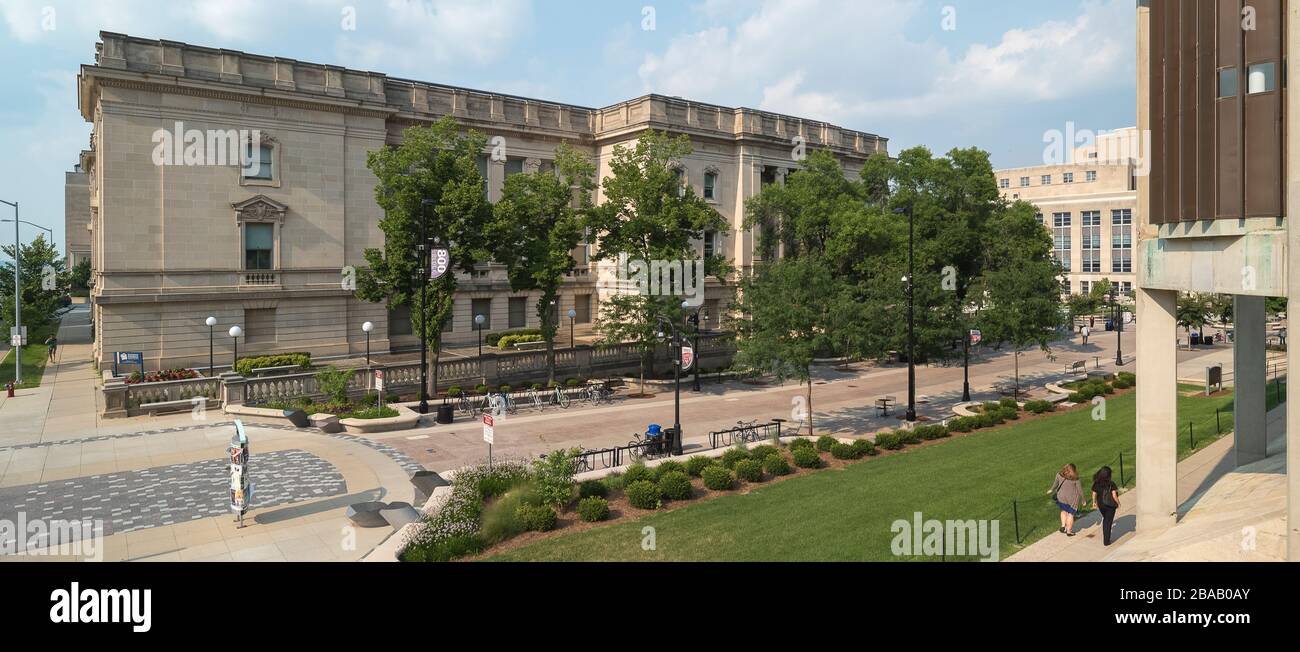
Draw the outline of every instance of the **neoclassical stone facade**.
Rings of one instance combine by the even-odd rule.
[[[690,136],[695,152],[680,163],[684,179],[731,224],[731,232],[697,246],[726,255],[741,269],[754,263],[755,237],[742,229],[744,200],[798,167],[793,142],[833,151],[853,175],[872,154],[888,151],[885,138],[812,120],[649,95],[597,109],[394,78],[378,73],[102,32],[94,63],[81,66],[78,108],[93,127],[91,149],[80,157],[88,177],[96,354],[102,365],[117,351],[143,351],[147,368],[207,365],[209,332],[204,319],[215,316],[217,364],[230,363],[232,343],[225,331],[237,323],[248,335],[239,344],[240,355],[305,350],[318,357],[356,355],[365,350],[364,321],[376,324],[369,342],[374,352],[418,347],[404,312],[359,300],[340,283],[343,268],[362,266],[364,249],[382,247],[381,210],[372,198],[376,180],[366,166],[367,152],[399,142],[404,128],[447,117],[507,143],[506,160],[482,159],[489,199],[498,199],[507,175],[550,167],[556,146],[566,141],[591,157],[604,176],[615,145],[633,143],[647,128]],[[485,313],[492,331],[537,325],[533,296],[513,293],[501,266],[487,265],[460,278],[448,342],[475,342],[472,315]],[[585,246],[574,253],[581,265],[562,290],[558,314],[577,311],[580,333],[597,318],[602,290],[596,281],[612,272],[589,263]],[[246,152],[255,165],[240,167],[231,143],[255,140]],[[721,292],[712,287],[706,295],[716,320]],[[192,129],[202,142],[186,141]],[[160,152],[175,155],[159,164]]]

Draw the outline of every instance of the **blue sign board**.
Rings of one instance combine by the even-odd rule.
[[[114,376],[120,376],[118,369],[120,365],[124,366],[131,365],[138,365],[140,372],[143,373],[144,369],[144,360],[142,352],[115,352],[113,360],[113,369]]]

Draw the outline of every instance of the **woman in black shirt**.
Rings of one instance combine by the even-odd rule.
[[[1118,487],[1112,482],[1112,469],[1108,466],[1102,466],[1094,476],[1094,481],[1092,487],[1092,500],[1094,504],[1101,513],[1103,518],[1103,541],[1105,546],[1111,545],[1111,532],[1115,514],[1120,504],[1118,497]]]

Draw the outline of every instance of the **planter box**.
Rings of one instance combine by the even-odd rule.
[[[388,406],[398,411],[399,416],[375,419],[344,419],[337,421],[348,434],[362,434],[386,432],[415,428],[422,415],[401,404]]]

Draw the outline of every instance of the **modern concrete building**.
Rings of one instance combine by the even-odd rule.
[[[1087,294],[1098,281],[1106,278],[1126,296],[1132,292],[1136,278],[1133,268],[1133,226],[1137,204],[1136,161],[1125,154],[1136,140],[1136,128],[1128,128],[1097,137],[1096,144],[1075,149],[1067,160],[1056,164],[998,170],[995,174],[1002,197],[1011,200],[1022,200],[1038,206],[1040,219],[1053,235],[1055,256],[1066,272],[1062,280],[1062,294]]]
[[[65,197],[64,201],[65,215],[64,234],[66,267],[70,269],[91,256],[91,239],[89,230],[91,219],[89,183],[89,176],[78,162],[73,170],[65,173]]]
[[[1137,322],[1137,468],[1139,533],[1176,527],[1179,505],[1189,497],[1177,493],[1176,297],[1180,291],[1232,294],[1235,298],[1235,448],[1237,465],[1251,464],[1280,451],[1268,449],[1266,428],[1265,297],[1288,297],[1290,313],[1300,308],[1300,225],[1287,208],[1300,206],[1300,137],[1300,101],[1285,90],[1300,83],[1300,71],[1284,65],[1288,51],[1297,51],[1300,5],[1274,0],[1143,0],[1138,3],[1138,129],[1151,132],[1150,175],[1138,179]],[[1286,402],[1286,555],[1300,561],[1300,401]],[[1288,368],[1300,366],[1300,351],[1287,350]]]
[[[81,159],[89,176],[97,360],[104,364],[117,351],[143,351],[147,368],[206,365],[209,333],[203,320],[216,317],[218,359],[229,361],[232,341],[224,334],[231,325],[241,324],[248,338],[239,343],[241,355],[305,350],[319,356],[360,354],[367,343],[360,324],[373,321],[372,348],[379,351],[417,347],[407,312],[361,301],[340,286],[341,269],[364,264],[364,249],[382,247],[381,211],[372,198],[376,180],[366,166],[366,153],[399,142],[404,128],[448,117],[507,143],[507,160],[480,159],[490,200],[499,197],[507,175],[548,167],[558,144],[565,141],[592,157],[603,176],[615,145],[631,143],[649,128],[691,137],[695,152],[680,164],[685,180],[731,224],[731,234],[712,234],[698,245],[700,253],[723,253],[742,269],[754,263],[756,238],[742,229],[744,200],[797,167],[792,142],[802,138],[807,147],[831,149],[855,175],[869,156],[887,151],[885,138],[812,120],[651,94],[598,109],[389,77],[379,73],[103,32],[94,63],[80,68],[78,109],[93,126],[92,147]],[[489,265],[460,278],[448,342],[474,342],[472,315],[486,315],[485,331],[537,325],[532,295],[512,293],[501,266]],[[587,245],[574,252],[580,266],[563,289],[558,314],[575,309],[580,328],[593,321],[601,305],[597,277],[610,272],[589,264]],[[257,166],[242,170],[235,156],[217,157],[242,131],[258,131]],[[162,133],[174,134],[175,160],[159,165],[153,160]],[[705,297],[713,324],[722,311],[720,290],[713,282]],[[191,129],[203,143],[185,143]]]

